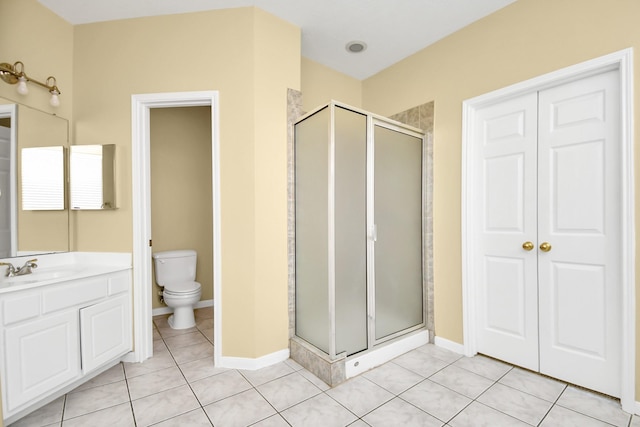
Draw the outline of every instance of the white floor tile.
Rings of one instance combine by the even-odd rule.
[[[477,401],[506,414],[532,425],[537,425],[544,417],[552,406],[552,403],[512,388],[496,383],[476,400]]]
[[[631,415],[622,410],[619,401],[595,393],[569,386],[567,387],[558,400],[558,405],[620,427],[624,427],[628,426]]]
[[[297,373],[293,373],[258,386],[257,389],[272,406],[278,411],[282,411],[292,406],[321,393],[321,390],[305,378]]]
[[[216,426],[239,427],[244,427],[267,418],[277,413],[274,408],[253,388],[241,393],[206,406],[204,408],[211,422]]]
[[[49,425],[56,423],[61,423],[65,400],[65,396],[61,396],[53,401],[34,412],[12,424],[11,427],[37,427]]]
[[[447,424],[452,427],[526,427],[530,425],[517,419],[489,407],[477,402],[473,402],[459,413],[456,417]]]
[[[540,425],[540,427],[609,427],[612,425],[590,417],[559,406],[554,406]]]
[[[64,427],[85,427],[89,426],[94,427],[135,427],[134,419],[130,402],[126,402],[118,405],[64,421]]]
[[[190,384],[201,405],[207,405],[247,390],[252,388],[250,383],[239,373],[235,370],[231,370],[211,377],[208,377],[194,382]]]
[[[207,357],[205,358],[181,364],[179,367],[187,381],[191,383],[192,382],[228,371],[228,369],[216,367],[214,366],[213,357]]]
[[[126,381],[120,381],[115,383],[99,386],[85,390],[69,393],[66,400],[63,418],[64,420],[76,417],[123,403],[128,402],[129,398]]]
[[[253,386],[257,386],[295,372],[286,362],[281,362],[271,366],[252,371],[242,370],[241,373]]]
[[[390,400],[394,398],[393,394],[362,376],[351,379],[344,383],[326,392],[329,396],[358,416],[361,417]]]
[[[439,427],[443,425],[443,422],[399,398],[395,398],[366,415],[363,419],[369,425],[373,427],[406,427],[410,426],[431,427]]]
[[[153,425],[153,427],[211,427],[212,425],[207,416],[202,408],[199,408],[186,413],[159,423]]]
[[[566,387],[565,383],[519,368],[514,368],[499,380],[500,383],[511,387],[551,402],[555,402],[562,392]]]
[[[132,401],[143,397],[174,388],[187,383],[178,367],[175,366],[151,373],[135,377],[128,380],[129,393]]]
[[[468,397],[474,399],[494,384],[494,381],[469,371],[456,366],[450,365],[433,375],[428,379]]]
[[[168,420],[177,416],[187,413],[200,407],[201,406],[191,390],[187,384],[179,387],[152,395],[133,401],[132,404],[137,427],[145,427],[163,421]]]
[[[448,421],[469,404],[472,400],[462,395],[429,380],[426,380],[400,395],[399,397],[444,422]]]
[[[457,360],[454,364],[456,366],[470,371],[487,378],[496,381],[499,379],[512,369],[512,366],[502,362],[481,355],[477,355],[473,357],[464,357]]]
[[[429,355],[419,350],[414,350],[393,360],[394,363],[412,371],[426,378],[434,374],[448,365],[449,363]]]
[[[321,394],[284,411],[281,414],[292,427],[343,427],[348,425],[357,420],[357,417],[352,413],[325,394]]]
[[[365,373],[363,376],[392,393],[397,395],[405,391],[424,380],[422,376],[401,366],[394,363],[387,363],[379,367],[371,370]]]

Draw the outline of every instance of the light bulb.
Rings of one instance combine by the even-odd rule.
[[[50,105],[54,107],[58,107],[60,105],[60,101],[58,95],[59,94],[55,91],[53,91],[51,92]]]
[[[27,79],[24,77],[19,77],[19,80],[17,88],[17,92],[22,95],[24,95],[28,94]]]

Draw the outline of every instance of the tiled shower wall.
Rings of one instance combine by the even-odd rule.
[[[425,289],[426,325],[430,334],[430,341],[433,342],[434,334],[433,291],[434,284],[433,275],[433,223],[432,219],[433,169],[433,136],[434,102],[431,101],[388,117],[394,120],[415,127],[424,131],[426,135],[426,150],[423,160],[426,164],[426,174],[424,183],[426,190],[426,205],[424,211],[423,224],[425,236],[423,251],[424,255],[423,262],[426,273],[425,282]],[[288,88],[287,98],[288,102],[288,240],[288,245],[289,337],[293,337],[295,333],[295,193],[294,180],[295,176],[294,161],[294,142],[293,125],[298,118],[304,115],[302,107],[302,92]],[[329,383],[328,378],[332,377],[331,372],[326,372],[326,375],[315,373]]]

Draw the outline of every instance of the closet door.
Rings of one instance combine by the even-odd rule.
[[[479,273],[477,279],[477,345],[478,351],[532,370],[538,370],[537,254],[536,246],[537,224],[536,164],[537,94],[533,93],[479,110],[475,126],[475,139],[478,149],[476,184],[479,188],[479,206],[476,229],[479,233],[475,249],[475,257]]]
[[[480,147],[476,161],[481,165],[477,177],[482,201],[476,228],[479,232],[474,253],[478,270],[477,315],[478,324],[477,347],[479,352],[573,383],[614,396],[620,396],[621,342],[621,248],[621,198],[621,157],[618,71],[610,71],[478,110],[474,139]]]
[[[422,138],[393,130],[376,124],[374,128],[374,168],[373,194],[374,247],[375,341],[391,337],[412,327],[423,325],[422,244]]]
[[[540,372],[615,396],[620,396],[621,303],[620,226],[621,199],[619,193],[621,182],[619,90],[618,71],[611,71],[540,92],[539,147],[539,230]],[[548,252],[544,252],[544,241],[550,245]]]

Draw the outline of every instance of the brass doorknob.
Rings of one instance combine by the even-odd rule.
[[[544,252],[549,252],[552,248],[551,244],[550,244],[547,242],[543,242],[540,246],[540,250]]]
[[[527,251],[531,251],[534,247],[534,245],[531,241],[527,241],[522,244],[522,248]]]

